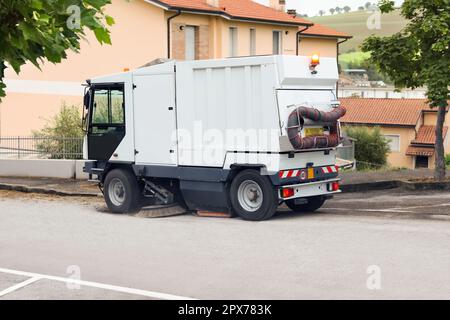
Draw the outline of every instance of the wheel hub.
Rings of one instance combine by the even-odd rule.
[[[120,206],[124,203],[126,195],[125,189],[124,185],[122,181],[116,178],[111,181],[111,182],[108,189],[109,197],[112,203],[116,206]]]
[[[240,186],[238,190],[238,200],[243,209],[250,212],[254,212],[258,211],[261,207],[263,203],[263,193],[261,188],[256,182],[249,180],[243,182]]]

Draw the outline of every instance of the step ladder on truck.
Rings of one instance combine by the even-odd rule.
[[[178,203],[193,211],[229,212],[248,220],[259,221],[271,218],[283,202],[295,212],[314,212],[335,194],[340,192],[338,170],[336,163],[336,147],[342,142],[339,119],[346,113],[336,98],[336,84],[338,80],[337,59],[314,57],[290,56],[265,56],[199,61],[169,61],[144,67],[136,70],[89,80],[84,100],[86,134],[84,148],[85,172],[97,177],[110,210],[116,213],[129,213],[138,211],[145,205]]]

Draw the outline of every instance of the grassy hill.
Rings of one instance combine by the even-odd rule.
[[[352,49],[360,52],[360,46],[365,38],[366,38],[372,34],[383,36],[391,35],[401,30],[406,25],[406,21],[400,15],[398,10],[387,14],[383,14],[381,17],[381,30],[370,30],[367,26],[368,18],[374,13],[362,11],[338,14],[326,16],[307,18],[311,21],[328,26],[347,33],[353,36],[354,38],[341,45],[341,52],[345,53]]]

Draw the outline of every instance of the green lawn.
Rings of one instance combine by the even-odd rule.
[[[370,57],[370,53],[358,52],[353,52],[349,53],[345,53],[340,55],[339,59],[342,69],[347,69],[349,63],[358,64],[362,62]]]
[[[367,26],[367,22],[372,13],[363,11],[364,12],[353,12],[341,14],[336,14],[332,16],[314,17],[308,19],[314,22],[325,25],[347,33],[353,36],[354,38],[341,45],[341,52],[345,53],[352,49],[360,52],[360,47],[364,39],[373,34],[381,36],[386,36],[391,35],[401,30],[406,24],[406,20],[401,17],[398,10],[391,13],[381,15],[381,30],[370,30]]]

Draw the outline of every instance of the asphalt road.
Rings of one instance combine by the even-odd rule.
[[[415,193],[405,194],[398,191],[339,195],[318,213],[302,215],[282,212],[271,221],[255,223],[234,219],[200,218],[189,215],[158,219],[146,219],[105,213],[102,201],[33,196],[0,192],[0,299],[168,299],[185,298],[210,299],[450,299],[450,193]]]

